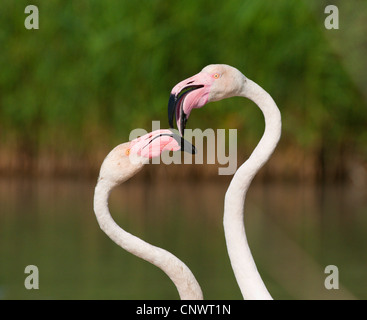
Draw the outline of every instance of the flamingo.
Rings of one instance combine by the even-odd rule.
[[[227,249],[234,274],[244,299],[259,300],[272,300],[272,297],[268,291],[258,271],[247,241],[244,222],[244,209],[246,194],[255,175],[267,161],[273,152],[280,138],[281,132],[281,114],[276,104],[270,95],[256,83],[246,77],[237,69],[228,65],[219,64],[206,66],[199,73],[179,83],[172,89],[168,106],[168,114],[170,126],[173,127],[173,120],[175,116],[178,130],[183,135],[187,120],[193,108],[200,108],[211,101],[217,101],[235,96],[245,97],[256,103],[263,113],[265,120],[265,131],[260,141],[248,159],[238,168],[231,181],[225,195],[223,222]]]
[[[108,204],[108,199],[112,189],[133,176],[143,168],[144,164],[148,163],[151,158],[159,156],[164,150],[175,151],[179,150],[188,152],[192,154],[196,152],[196,148],[177,134],[172,133],[170,130],[165,129],[163,130],[157,130],[126,143],[121,144],[114,148],[107,156],[102,163],[98,180],[95,188],[94,201],[94,211],[101,229],[118,245],[129,252],[153,264],[165,272],[175,285],[182,300],[203,300],[203,295],[200,286],[191,271],[184,263],[171,253],[161,248],[152,245],[129,233],[116,224],[109,211]]]

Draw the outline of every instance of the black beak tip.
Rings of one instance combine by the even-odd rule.
[[[187,115],[182,111],[184,110],[181,110],[180,115],[180,126],[179,130],[181,135],[184,136],[184,131],[186,127],[187,121]]]
[[[197,150],[195,146],[183,138],[182,136],[174,135],[174,137],[176,140],[177,142],[178,140],[181,147],[181,151],[193,154],[196,154],[197,152]]]
[[[177,99],[176,95],[172,94],[170,94],[170,96],[168,104],[168,119],[170,128],[174,128],[173,122],[175,114],[176,108],[176,103]]]

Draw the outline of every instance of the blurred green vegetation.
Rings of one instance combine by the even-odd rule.
[[[154,0],[128,1],[66,0],[32,1],[40,10],[40,30],[27,30],[24,26],[24,9],[29,1],[2,0],[0,13],[0,125],[2,150],[16,150],[36,159],[42,153],[57,155],[68,154],[77,157],[92,157],[97,150],[107,151],[116,144],[127,140],[131,130],[138,127],[151,130],[151,120],[161,120],[162,127],[167,127],[167,103],[171,88],[179,81],[198,72],[205,66],[212,63],[225,63],[236,67],[267,90],[276,101],[283,115],[282,145],[313,154],[322,163],[345,154],[358,154],[365,158],[367,154],[366,111],[366,95],[350,73],[358,72],[359,59],[352,62],[352,72],[345,63],[346,57],[332,44],[340,42],[338,30],[325,30],[324,24],[325,15],[323,11],[327,1],[257,0],[204,1],[200,0],[172,1]],[[261,113],[244,99],[235,98],[213,104],[195,112],[188,124],[188,128],[238,128],[239,140],[244,147],[254,145],[260,138],[264,125]],[[341,10],[354,7],[356,11],[367,11],[367,4],[361,1],[335,2],[340,7],[340,35],[349,28]],[[351,37],[355,39],[365,36],[367,27],[364,21],[351,21],[347,23],[359,23]]]

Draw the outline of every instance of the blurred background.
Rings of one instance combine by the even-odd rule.
[[[281,140],[273,156],[255,179],[248,194],[245,212],[246,229],[255,260],[269,290],[275,299],[365,299],[367,280],[366,234],[367,212],[367,74],[367,1],[280,0],[276,2],[245,0],[213,1],[191,0],[171,2],[159,0],[125,1],[43,1],[3,0],[0,11],[0,299],[179,299],[175,287],[159,269],[125,252],[111,241],[99,228],[92,209],[93,193],[101,162],[113,147],[128,140],[131,129],[142,128],[151,131],[151,120],[161,121],[162,128],[168,127],[167,104],[171,88],[180,81],[198,72],[207,64],[222,63],[234,66],[269,92],[281,110],[283,125]],[[115,220],[128,231],[175,254],[189,266],[197,278],[207,299],[241,299],[227,256],[222,225],[224,194],[232,176],[218,176],[217,165],[150,165],[112,193],[110,209]],[[233,98],[211,104],[195,112],[188,123],[188,128],[213,128],[238,129],[238,163],[245,161],[260,139],[264,129],[264,120],[260,111],[253,103],[242,98]],[[37,265],[40,273],[40,290],[26,290],[24,268],[31,264]],[[326,265],[335,265],[339,268],[340,290],[327,290],[324,285]],[[339,30],[326,30],[324,9],[329,3],[339,7]],[[31,3],[39,8],[39,30],[26,30],[24,8]]]

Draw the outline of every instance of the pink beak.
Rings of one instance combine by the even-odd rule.
[[[177,127],[181,135],[183,135],[187,120],[193,108],[199,108],[205,105],[208,101],[211,86],[214,80],[214,78],[208,73],[201,72],[180,82],[172,89],[168,105],[168,115],[170,128],[173,128],[173,121],[175,116]]]

